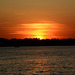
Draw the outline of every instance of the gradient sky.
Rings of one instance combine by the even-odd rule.
[[[15,38],[40,38],[44,39],[49,38],[47,39],[56,38],[61,38],[59,39],[66,38],[75,38],[75,0],[0,0],[0,38],[10,38],[8,39]]]

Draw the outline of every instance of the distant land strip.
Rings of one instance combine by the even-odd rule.
[[[14,47],[27,46],[75,46],[75,39],[70,39],[72,38],[66,39],[44,39],[36,38],[30,39],[32,38],[28,39],[29,38],[21,39],[12,39],[8,40],[10,39],[0,38],[0,47],[10,47],[14,46]]]

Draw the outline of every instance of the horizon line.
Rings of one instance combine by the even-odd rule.
[[[69,39],[75,39],[75,38],[61,38],[63,39],[58,38],[54,38],[48,39],[49,38],[44,39],[38,38],[23,38],[25,39],[19,38],[13,38],[9,39],[5,38],[0,38],[1,39],[7,39],[8,40],[17,39],[15,40],[19,39],[23,39],[21,40],[28,39],[32,39],[43,40],[48,40],[46,39],[50,40],[55,39],[56,40],[60,39],[58,40]]]

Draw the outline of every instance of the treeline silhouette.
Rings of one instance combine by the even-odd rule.
[[[27,39],[29,38],[21,39],[12,39],[8,40],[10,39],[0,38],[0,47],[4,47],[13,46],[17,47],[22,46],[75,46],[75,39],[44,39],[40,40],[39,38]]]

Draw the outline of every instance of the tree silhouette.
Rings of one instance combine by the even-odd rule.
[[[27,38],[23,39],[17,39],[13,38],[15,39],[11,39],[9,40],[4,38],[0,38],[0,47],[2,47],[7,46],[5,47],[9,46],[13,46],[17,47],[22,46],[75,46],[75,39],[70,39],[72,38],[68,39],[60,39],[62,40],[58,39],[43,39],[41,40],[37,38],[30,39],[32,38],[28,39]]]

